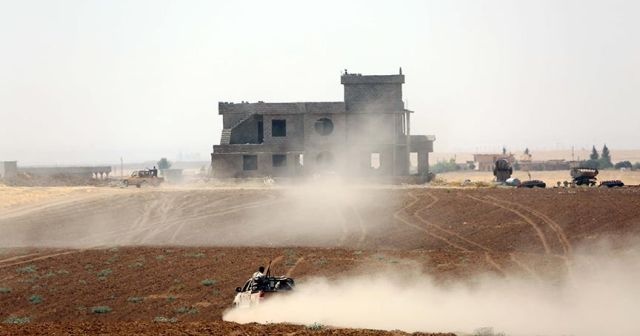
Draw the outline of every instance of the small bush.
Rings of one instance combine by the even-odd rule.
[[[111,274],[112,274],[112,270],[110,269],[104,269],[97,273],[98,279],[101,280],[106,280],[107,277]]]
[[[138,261],[134,263],[129,265],[130,268],[141,268],[145,265],[143,264],[145,263]]]
[[[155,258],[155,259],[161,261],[159,260],[164,260],[166,257],[163,255],[157,255]]]
[[[140,297],[130,297],[126,300],[129,302],[134,303],[139,303],[144,301],[144,298]]]
[[[29,298],[29,302],[32,304],[38,304],[42,303],[43,300],[41,296],[37,295],[33,295]]]
[[[197,252],[199,253],[187,253],[183,255],[186,257],[197,258],[201,258],[205,257],[205,254],[201,252]]]
[[[111,312],[112,310],[110,307],[106,306],[94,306],[96,307],[91,307],[90,311],[95,314],[105,314]]]
[[[319,323],[315,322],[313,324],[309,325],[306,326],[306,329],[313,330],[322,330],[326,327],[325,326]]]
[[[58,270],[57,273],[57,274],[62,275],[68,275],[70,272],[64,269],[60,269],[62,270]]]
[[[10,288],[4,287],[0,287],[0,294],[7,294],[11,293],[12,289]]]
[[[169,318],[161,316],[158,316],[154,318],[154,322],[159,323],[176,323],[177,321],[177,319],[175,318]]]
[[[5,324],[20,324],[18,325],[30,323],[30,318],[25,316],[23,317],[11,316],[9,317],[2,322]]]
[[[204,286],[212,286],[217,282],[214,280],[210,279],[206,279],[201,282],[201,284]]]
[[[193,307],[181,307],[177,309],[174,311],[178,314],[196,314],[199,312],[198,309],[197,309]]]
[[[473,336],[506,336],[504,333],[494,332],[493,328],[489,327],[486,327],[482,328],[476,329],[472,335]]]
[[[176,300],[177,299],[173,296],[168,296],[166,300],[169,302],[172,302]]]
[[[25,274],[30,273],[34,273],[37,271],[37,267],[33,265],[29,265],[21,268],[18,268],[17,271],[19,273]]]

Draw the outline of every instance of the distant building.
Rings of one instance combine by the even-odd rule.
[[[0,178],[9,179],[14,178],[19,174],[23,174],[35,177],[59,177],[63,176],[91,178],[98,179],[107,179],[111,171],[111,166],[86,166],[82,167],[78,166],[63,167],[53,166],[23,167],[22,166],[18,167],[17,161],[0,161]]]
[[[501,154],[474,154],[473,159],[474,165],[476,170],[483,171],[493,171],[494,167],[496,161],[500,159],[504,159],[512,165],[513,165],[516,160],[513,154],[509,154],[505,155]]]
[[[317,173],[334,172],[350,176],[408,176],[410,172],[410,153],[417,153],[418,175],[426,176],[428,169],[428,154],[433,151],[434,136],[412,135],[410,131],[410,119],[412,111],[406,110],[402,98],[402,88],[405,78],[402,73],[395,75],[371,75],[349,74],[345,71],[340,80],[344,87],[344,101],[336,102],[266,103],[219,103],[219,114],[223,116],[223,127],[220,144],[213,146],[212,169],[214,177],[298,176]]]
[[[17,161],[1,161],[0,164],[0,179],[10,179],[16,177],[18,171],[17,166]]]

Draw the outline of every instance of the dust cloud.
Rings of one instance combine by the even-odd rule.
[[[640,324],[637,320],[637,313],[640,309],[640,255],[639,251],[590,253],[574,258],[571,276],[557,282],[546,282],[514,277],[499,278],[487,276],[445,285],[437,284],[426,271],[388,270],[337,279],[316,278],[300,281],[295,291],[289,295],[279,296],[250,309],[234,308],[224,313],[225,321],[271,323],[287,322],[308,325],[314,323],[339,327],[365,328],[389,330],[444,332],[470,333],[488,327],[508,335],[640,335]]]

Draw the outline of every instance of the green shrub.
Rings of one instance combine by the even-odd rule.
[[[29,298],[29,302],[32,304],[38,304],[42,303],[43,300],[41,296],[37,295],[33,295]]]
[[[187,253],[183,255],[186,257],[197,258],[201,258],[205,257],[205,254],[201,252],[197,252],[199,253]]]
[[[197,309],[193,307],[181,307],[177,309],[174,311],[178,314],[196,314],[199,312],[198,309]]]
[[[144,301],[144,298],[142,297],[130,297],[126,300],[129,302],[134,303],[139,303]]]
[[[138,261],[134,263],[129,265],[130,268],[141,268],[145,265],[143,264],[145,263]]]
[[[161,316],[158,316],[154,318],[154,322],[161,323],[173,323],[177,322],[177,319],[175,318],[169,318]]]
[[[306,326],[306,329],[313,330],[322,330],[326,327],[325,326],[319,323],[315,322],[313,324],[309,325]]]
[[[214,280],[210,279],[206,279],[201,282],[201,284],[204,286],[212,286],[217,282]]]
[[[0,287],[0,294],[6,294],[11,293],[12,289],[10,288],[4,287]]]
[[[95,307],[91,307],[90,311],[95,314],[105,314],[111,312],[112,310],[110,307],[106,306],[93,306]]]
[[[104,269],[97,273],[98,279],[101,280],[106,280],[107,277],[111,274],[112,274],[112,270],[110,269]]]
[[[482,328],[476,329],[472,335],[473,336],[505,336],[505,334],[504,333],[494,332],[493,328],[489,327],[486,327]]]
[[[17,271],[19,273],[25,274],[30,273],[34,273],[37,271],[37,267],[33,265],[29,265],[21,268],[18,268]]]
[[[11,316],[9,317],[2,322],[5,324],[26,324],[31,322],[30,317],[28,317],[24,316],[24,317]]]

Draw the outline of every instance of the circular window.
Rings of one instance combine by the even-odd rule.
[[[321,118],[316,121],[314,126],[317,133],[324,136],[327,135],[331,134],[333,130],[333,124],[331,120],[327,118]]]

